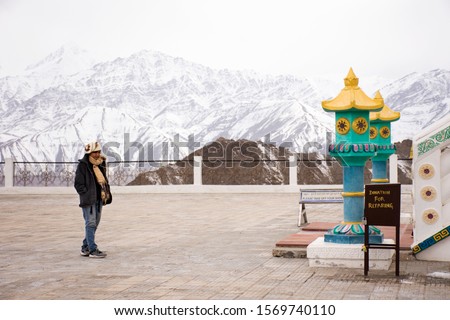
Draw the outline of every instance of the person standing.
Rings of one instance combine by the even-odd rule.
[[[79,160],[75,176],[74,186],[80,198],[80,202],[79,206],[81,207],[85,223],[85,237],[83,240],[80,255],[95,258],[105,258],[107,253],[100,251],[95,241],[95,235],[101,219],[102,209],[103,205],[108,203],[106,187],[109,187],[106,175],[106,158],[101,153],[101,145],[97,142],[91,142],[85,146],[85,154],[83,158]]]

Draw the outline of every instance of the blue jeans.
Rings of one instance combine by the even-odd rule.
[[[85,221],[85,237],[82,245],[82,249],[89,249],[90,252],[97,250],[97,245],[95,242],[95,235],[96,231],[101,219],[101,213],[103,204],[101,200],[98,200],[94,205],[86,207],[82,207],[83,216]]]

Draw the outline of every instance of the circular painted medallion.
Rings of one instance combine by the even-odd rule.
[[[435,188],[431,186],[426,186],[421,189],[421,198],[427,201],[432,201],[436,198],[437,192]]]
[[[435,172],[434,167],[430,164],[424,164],[420,166],[419,170],[419,174],[421,178],[426,179],[430,179],[434,176]]]
[[[380,128],[380,136],[383,138],[388,138],[390,135],[390,129],[386,126],[384,126]]]
[[[433,224],[439,219],[439,215],[436,210],[432,209],[428,209],[423,212],[422,217],[423,221],[428,224]]]
[[[378,131],[376,127],[372,126],[370,126],[370,139],[375,139],[377,136],[378,135]]]
[[[339,118],[336,123],[336,129],[339,134],[344,135],[348,133],[350,129],[350,124],[348,120],[346,118],[342,117],[343,118]]]
[[[359,117],[355,119],[354,119],[352,123],[352,127],[355,132],[359,134],[361,134],[365,133],[368,129],[368,124],[367,120],[363,117]]]

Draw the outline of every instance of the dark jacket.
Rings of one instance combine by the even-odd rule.
[[[94,205],[97,200],[101,199],[101,187],[97,182],[93,170],[93,165],[89,161],[89,154],[85,154],[85,156],[81,159],[79,161],[76,172],[74,186],[80,198],[80,202],[79,206],[84,207]],[[106,173],[105,160],[98,166],[106,180]]]

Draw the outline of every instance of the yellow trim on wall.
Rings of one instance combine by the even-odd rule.
[[[342,196],[345,197],[364,197],[365,195],[364,191],[360,192],[342,192]]]
[[[371,182],[380,183],[385,182],[389,182],[389,179],[385,178],[382,178],[378,179],[371,179]]]
[[[356,222],[347,222],[343,221],[339,224],[347,225],[345,224],[352,225],[356,225],[363,224],[363,223],[362,221]]]

